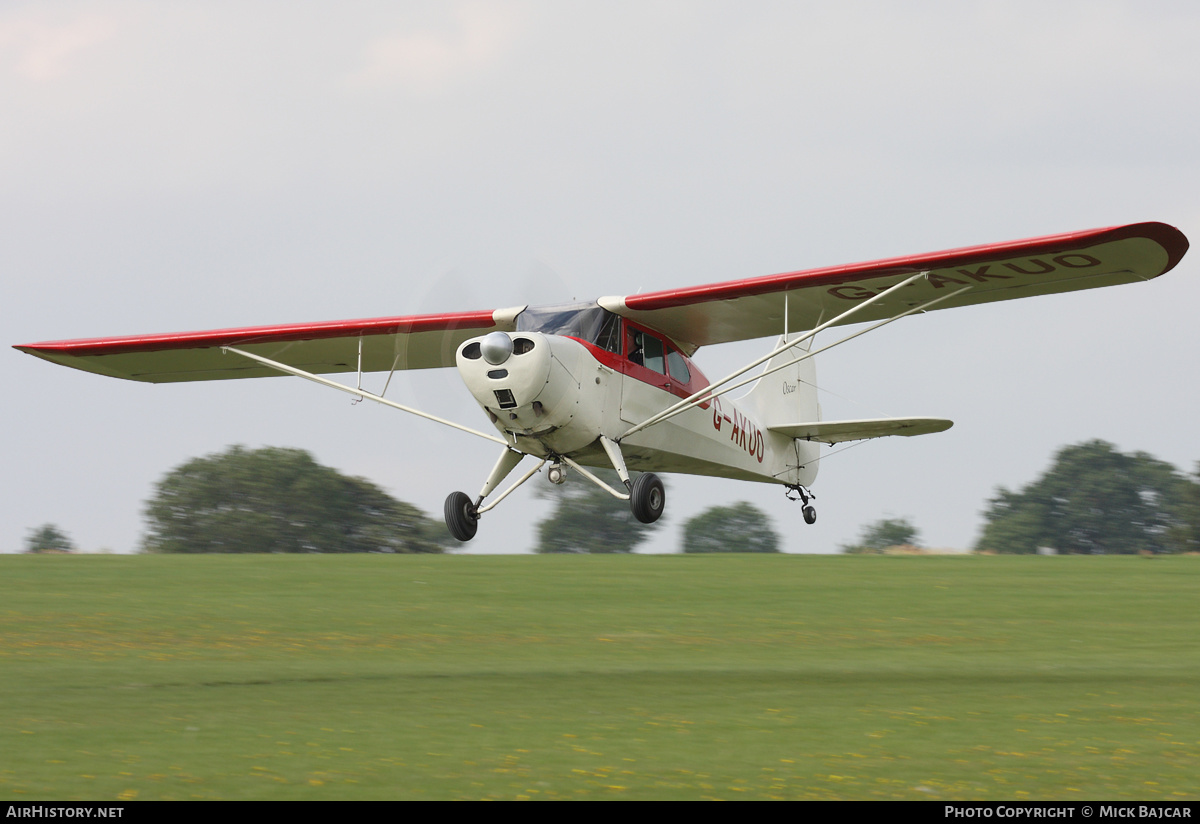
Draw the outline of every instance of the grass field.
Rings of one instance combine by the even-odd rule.
[[[734,556],[415,557],[407,556],[0,557],[0,799],[614,798],[1197,799],[1200,788],[1200,557],[846,557]]]

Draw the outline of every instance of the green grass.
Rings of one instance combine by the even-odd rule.
[[[1198,558],[729,556],[417,557],[406,556],[0,557],[0,797],[4,799],[612,798],[1195,799],[1200,796],[1200,564]]]

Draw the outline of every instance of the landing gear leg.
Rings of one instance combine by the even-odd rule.
[[[800,500],[802,503],[802,514],[805,522],[810,525],[816,523],[817,515],[815,507],[811,505],[810,501],[815,499],[815,494],[810,490],[802,485],[797,484],[787,486],[788,491],[785,495],[791,500]]]
[[[629,491],[629,500],[632,513],[639,522],[646,524],[655,523],[661,516],[665,507],[665,494],[664,485],[654,473],[644,473],[635,480],[631,480],[618,444],[603,435],[599,440],[623,483]]]
[[[522,453],[506,448],[501,455],[480,492],[479,496],[474,502],[463,492],[454,492],[445,500],[444,515],[447,526],[453,537],[462,542],[470,541],[477,532],[479,516],[494,507],[514,490],[525,482],[545,464],[545,459],[542,460],[495,499],[487,505],[482,505],[484,498],[494,490],[524,457]]]

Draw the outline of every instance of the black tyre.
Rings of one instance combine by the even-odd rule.
[[[632,513],[636,519],[642,523],[648,524],[653,523],[659,519],[663,513],[665,506],[665,493],[664,486],[660,479],[653,473],[644,473],[634,480],[631,489],[630,504]]]
[[[810,505],[805,505],[802,509],[803,518],[806,523],[810,525],[815,523],[817,519],[817,514],[815,508]]]
[[[478,526],[478,516],[474,505],[465,493],[458,491],[450,494],[446,500],[444,510],[445,520],[448,528],[453,537],[461,542],[466,542],[472,539],[476,534]]]

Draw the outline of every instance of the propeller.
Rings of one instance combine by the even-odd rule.
[[[421,289],[416,298],[398,308],[397,314],[436,314],[469,310],[483,310],[523,305],[549,305],[574,301],[580,294],[580,286],[542,258],[533,257],[514,276],[469,270],[460,265],[447,265],[434,275],[420,279]],[[417,408],[442,410],[446,417],[469,422],[481,413],[466,391],[456,371],[451,369],[424,369],[405,372],[404,391]],[[445,359],[452,363],[461,337],[453,327],[442,332],[439,350]],[[577,299],[586,300],[595,296],[589,293]]]

